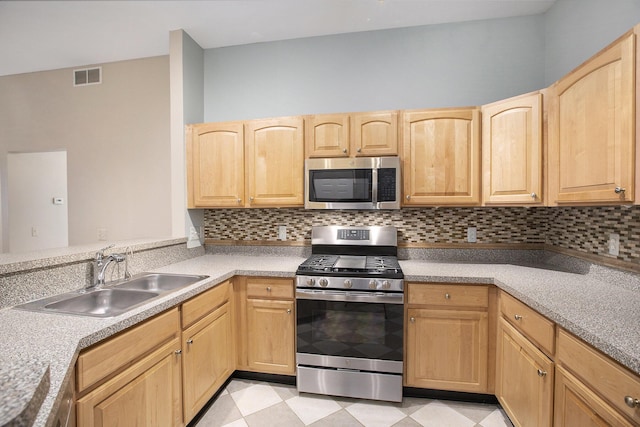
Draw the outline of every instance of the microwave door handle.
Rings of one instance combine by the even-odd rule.
[[[404,295],[400,293],[360,292],[356,291],[344,291],[312,290],[298,289],[296,292],[296,299],[315,300],[340,301],[351,302],[379,303],[398,304],[404,304]]]
[[[378,167],[374,167],[372,170],[372,202],[373,206],[379,208],[378,199]]]

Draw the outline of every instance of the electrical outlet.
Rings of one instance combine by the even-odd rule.
[[[37,226],[32,226],[31,231],[32,238],[33,237],[38,237],[39,231]]]
[[[198,232],[196,229],[196,227],[190,227],[189,237],[188,240],[192,241],[199,240],[200,237]]]
[[[467,230],[467,242],[472,243],[478,242],[477,241],[477,228],[475,227],[468,227]]]
[[[615,233],[610,233],[609,236],[608,247],[608,251],[609,255],[616,256],[620,255],[619,254],[619,234]]]
[[[279,226],[278,227],[278,239],[282,241],[286,240],[287,238],[287,232],[286,227],[285,225],[281,225]]]

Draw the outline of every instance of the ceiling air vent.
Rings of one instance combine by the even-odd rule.
[[[97,68],[78,69],[73,71],[74,79],[74,86],[81,86],[97,84],[101,84],[101,67],[95,67]]]

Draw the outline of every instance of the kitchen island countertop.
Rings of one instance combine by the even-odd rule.
[[[0,310],[0,372],[28,379],[15,384],[0,378],[0,425],[10,424],[18,419],[32,421],[38,426],[52,424],[65,387],[71,378],[79,351],[93,344],[178,304],[236,275],[284,277],[294,277],[296,268],[305,258],[279,256],[222,255],[206,255],[153,270],[154,272],[209,275],[209,278],[164,296],[119,316],[105,319],[34,312],[11,309]],[[640,375],[640,331],[636,324],[640,318],[640,292],[613,284],[599,277],[504,264],[484,264],[433,262],[417,260],[400,261],[406,281],[493,284],[509,293],[627,367]],[[40,407],[33,404],[43,393],[47,393]]]

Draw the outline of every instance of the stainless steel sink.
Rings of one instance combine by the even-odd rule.
[[[161,292],[172,291],[195,283],[208,277],[209,276],[170,274],[154,273],[150,273],[141,276],[132,278],[125,282],[114,286],[115,289],[121,289],[145,291],[152,291]]]
[[[79,314],[98,317],[110,317],[119,315],[153,298],[159,296],[159,293],[127,290],[109,289],[100,289],[44,305],[43,309],[53,311],[74,314]]]
[[[68,314],[95,317],[113,317],[133,309],[157,297],[176,291],[181,288],[195,283],[209,277],[204,275],[191,275],[152,273],[145,273],[122,282],[107,285],[103,288],[87,290],[83,289],[30,302],[14,307],[16,308],[31,311]]]

